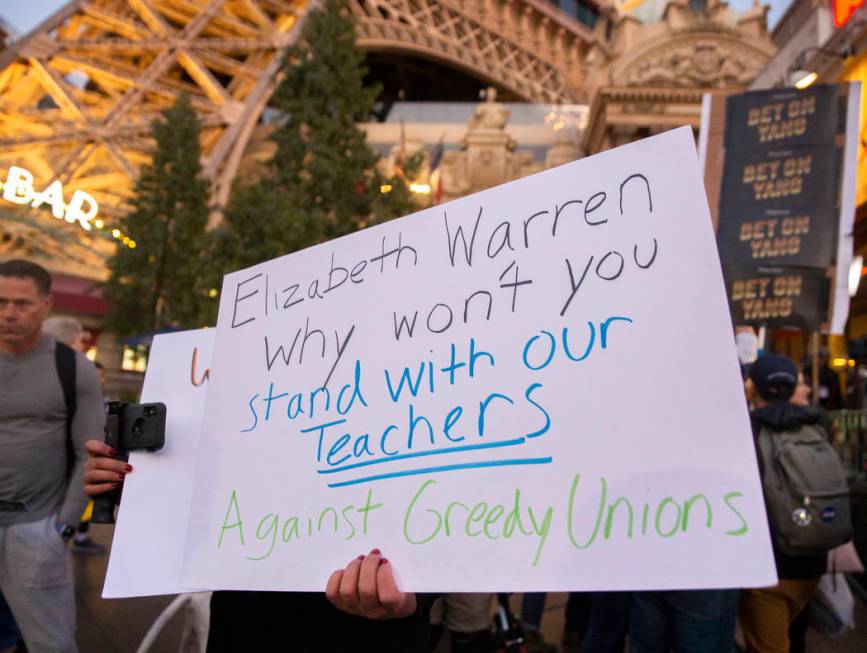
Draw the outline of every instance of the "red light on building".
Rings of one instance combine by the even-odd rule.
[[[863,5],[865,0],[833,0],[834,10],[834,22],[836,27],[842,27],[851,17],[856,10]]]

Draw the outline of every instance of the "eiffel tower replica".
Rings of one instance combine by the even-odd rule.
[[[74,189],[86,192],[98,203],[99,217],[90,231],[55,219],[49,211],[3,202],[0,217],[0,256],[24,256],[44,263],[53,271],[96,280],[105,278],[104,260],[119,242],[111,235],[118,215],[127,209],[127,201],[139,167],[149,161],[151,123],[183,92],[188,94],[202,122],[203,161],[207,175],[214,181],[232,180],[245,145],[273,89],[280,51],[296,38],[306,3],[292,0],[243,0],[234,2],[182,0],[99,0],[70,2],[0,54],[0,179],[12,165],[30,172],[36,191],[59,179],[67,199]]]
[[[99,219],[90,232],[56,219],[49,210],[0,201],[0,257],[22,256],[42,262],[54,272],[99,281],[106,277],[104,261],[119,241],[112,234],[118,216],[124,212],[139,167],[149,160],[151,123],[183,92],[188,94],[201,120],[204,173],[212,181],[214,207],[224,206],[233,180],[273,90],[282,51],[297,38],[305,13],[317,0],[78,0],[69,2],[24,37],[10,44],[0,55],[0,182],[12,166],[29,171],[37,192],[60,180],[67,198],[75,189],[88,193],[99,206]],[[552,4],[535,0],[420,0],[351,0],[347,7],[356,19],[359,47],[367,51],[411,53],[472,74],[477,80],[491,81],[523,101],[559,103],[572,102],[581,94],[581,57],[593,37],[590,27],[564,14]]]

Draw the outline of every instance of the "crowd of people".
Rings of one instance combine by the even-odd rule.
[[[68,545],[93,552],[82,517],[89,499],[120,486],[133,469],[101,440],[105,418],[99,370],[80,352],[80,326],[61,320],[47,321],[52,305],[50,274],[34,263],[15,259],[0,264],[0,593],[0,651],[76,652],[73,584],[67,556]],[[847,493],[842,468],[830,446],[823,414],[809,405],[809,388],[793,361],[782,355],[763,355],[745,369],[745,394],[750,408],[759,472],[762,477],[779,584],[760,589],[570,593],[566,610],[566,627],[560,651],[611,652],[730,652],[737,648],[764,653],[803,650],[803,630],[798,620],[826,569],[827,552],[850,537]],[[363,552],[327,578],[325,593],[217,591],[211,599],[208,651],[360,651],[429,653],[441,636],[448,638],[452,653],[488,653],[506,645],[496,639],[492,620],[493,594],[426,595],[402,592],[398,587],[384,547]],[[520,621],[528,650],[553,651],[540,635],[546,594],[524,594]],[[800,500],[793,485],[806,489],[820,501]]]

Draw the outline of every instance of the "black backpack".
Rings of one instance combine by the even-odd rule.
[[[66,406],[66,432],[67,462],[68,472],[74,467],[75,454],[71,439],[71,431],[72,423],[76,410],[76,360],[75,351],[66,344],[57,341],[55,348],[55,364],[62,389]]]

